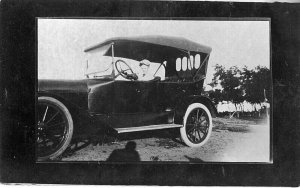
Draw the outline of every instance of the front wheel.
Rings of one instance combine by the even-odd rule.
[[[212,130],[212,119],[211,114],[207,107],[204,105],[200,103],[194,103],[190,105],[189,106],[185,114],[183,123],[184,123],[182,128],[180,128],[181,137],[184,142],[187,146],[194,147],[199,147],[205,144],[208,140],[211,134]]]
[[[72,117],[69,111],[65,105],[56,99],[49,97],[38,97],[37,120],[38,118],[36,139],[37,145],[36,149],[37,157],[37,161],[43,161],[49,159],[55,159],[64,152],[69,145],[72,138],[73,132],[73,122]]]

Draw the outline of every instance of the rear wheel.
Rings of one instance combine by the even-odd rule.
[[[212,119],[211,114],[207,107],[204,105],[200,103],[193,103],[188,107],[184,117],[184,126],[180,129],[181,137],[185,144],[191,147],[199,147],[205,144],[208,140],[212,131]]]
[[[69,145],[72,138],[73,132],[73,122],[72,117],[69,111],[65,105],[56,99],[49,97],[39,97],[38,100],[37,116],[38,121],[37,126],[36,142],[37,146],[36,149],[37,157],[38,161],[41,161],[49,159],[54,159],[61,155]]]

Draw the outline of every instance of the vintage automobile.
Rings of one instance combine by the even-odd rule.
[[[124,37],[112,38],[84,50],[87,57],[85,76],[82,80],[38,80],[37,121],[36,142],[37,160],[41,161],[56,158],[64,152],[72,140],[80,135],[102,134],[109,130],[118,133],[174,128],[180,129],[181,138],[186,145],[192,147],[199,147],[206,143],[212,131],[212,117],[217,116],[217,111],[210,99],[201,95],[203,91],[203,84],[206,74],[207,66],[211,48],[180,37],[152,36],[140,36],[138,37]],[[153,79],[145,80],[140,80],[136,72],[139,68],[140,60],[148,59],[149,71]]]

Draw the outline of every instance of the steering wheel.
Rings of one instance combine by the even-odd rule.
[[[121,76],[126,79],[135,80],[137,80],[138,77],[137,76],[133,71],[131,67],[123,60],[120,59],[116,61],[115,65],[116,69]],[[126,67],[126,69],[123,69],[121,65],[125,65]],[[130,73],[129,73],[126,71],[130,71]]]

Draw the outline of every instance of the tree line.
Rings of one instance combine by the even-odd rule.
[[[247,65],[240,69],[236,66],[233,66],[228,69],[221,65],[217,64],[213,76],[212,82],[208,84],[214,89],[207,93],[216,106],[220,102],[226,101],[234,104],[237,110],[237,105],[240,105],[241,109],[244,109],[243,104],[244,101],[248,102],[253,105],[257,104],[261,105],[262,102],[270,101],[271,97],[271,73],[269,69],[262,66],[258,66],[253,69],[248,69]],[[223,89],[217,89],[221,87]]]

